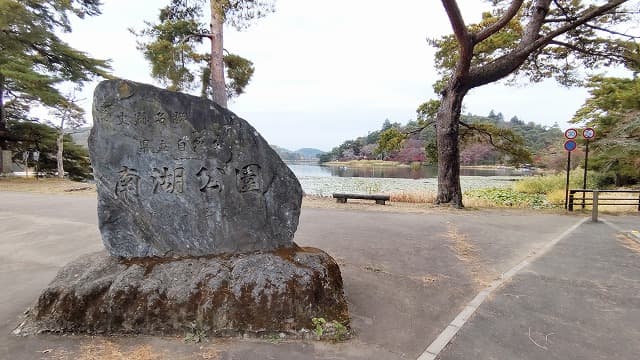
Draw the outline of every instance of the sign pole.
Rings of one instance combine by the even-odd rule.
[[[587,184],[587,170],[588,164],[589,144],[589,139],[586,139],[585,158],[584,163],[583,184],[583,190],[586,190]],[[582,192],[582,203],[581,208],[584,209],[585,207],[585,198],[586,192]]]
[[[39,158],[40,152],[36,150],[36,151],[33,152],[33,158],[35,162],[35,174],[36,180],[38,179],[39,175],[38,169],[39,165]]]
[[[568,209],[568,196],[569,192],[570,172],[570,165],[571,155],[571,151],[567,151],[568,156],[567,159],[567,168],[566,177],[565,196],[565,209]]]
[[[596,134],[594,128],[588,127],[583,130],[582,135],[586,142],[585,155],[584,165],[583,184],[583,190],[586,190],[587,184],[587,174],[588,164],[589,144],[590,140],[594,138]],[[585,197],[586,193],[583,191],[582,198],[582,209],[586,208],[585,207]]]
[[[28,159],[29,153],[30,152],[26,151],[24,152],[23,153],[23,161],[25,168],[25,178],[28,178]]]
[[[567,160],[567,172],[565,190],[565,209],[568,210],[569,187],[570,179],[570,172],[571,152],[576,149],[577,145],[576,141],[574,139],[577,137],[578,133],[576,129],[570,128],[565,131],[564,136],[568,139],[564,144],[564,148],[567,152],[568,155]]]

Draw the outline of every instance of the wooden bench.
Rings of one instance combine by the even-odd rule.
[[[375,200],[376,204],[385,205],[385,201],[390,201],[390,195],[374,194],[352,194],[338,193],[334,193],[333,196],[337,201],[339,203],[346,203],[348,198],[355,199]]]

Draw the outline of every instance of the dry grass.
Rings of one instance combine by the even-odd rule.
[[[456,226],[452,223],[448,223],[448,229],[446,235],[447,238],[452,244],[451,248],[454,250],[456,255],[459,260],[466,262],[477,261],[477,252],[474,246],[469,242],[466,234],[459,232]]]
[[[404,191],[397,193],[390,193],[390,201],[395,202],[411,203],[424,204],[434,204],[436,197],[436,193],[428,191],[413,191],[412,192]]]
[[[476,283],[482,287],[487,286],[491,281],[491,275],[487,270],[485,265],[480,259],[479,252],[469,240],[467,235],[459,231],[455,224],[449,222],[447,232],[445,235],[451,244],[450,247],[454,252],[457,258],[466,264],[470,269],[471,276]]]
[[[617,237],[618,241],[626,248],[636,253],[636,254],[640,254],[640,243],[637,241],[631,238],[632,235],[628,234],[618,234]]]
[[[93,339],[83,344],[77,351],[56,350],[50,349],[39,352],[44,355],[42,359],[59,360],[153,360],[176,359],[188,359],[221,360],[221,354],[219,350],[211,347],[201,347],[194,352],[181,355],[177,355],[174,351],[168,350],[158,351],[148,344],[133,345],[129,346],[120,345],[112,341],[103,339]]]
[[[54,350],[50,349],[40,352],[46,355],[45,359],[58,360],[161,360],[167,358],[166,354],[160,354],[152,350],[151,345],[138,345],[126,350],[120,346],[111,341],[105,340],[93,340],[82,345],[78,351]]]
[[[426,275],[424,276],[409,276],[410,279],[421,282],[425,285],[435,285],[441,280],[441,276],[439,275]]]
[[[141,345],[127,351],[122,349],[117,345],[112,342],[103,340],[83,345],[77,357],[78,360],[157,360],[164,359],[163,356],[154,352],[149,345]]]
[[[86,195],[88,194],[93,195],[95,194],[95,185],[93,184],[77,182],[64,179],[52,178],[42,178],[6,177],[0,177],[0,191],[27,192],[52,194],[57,193],[63,194]]]

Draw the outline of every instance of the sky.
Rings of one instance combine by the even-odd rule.
[[[252,124],[269,143],[294,150],[308,146],[327,151],[343,142],[379,129],[385,120],[403,123],[414,119],[417,106],[435,96],[431,86],[438,77],[433,65],[434,50],[426,41],[451,32],[447,18],[440,2],[431,0],[400,0],[393,2],[377,0],[276,0],[276,12],[254,22],[248,29],[239,32],[232,28],[225,28],[224,48],[253,61],[256,71],[244,94],[230,102],[229,109]],[[102,15],[73,21],[73,32],[62,36],[71,45],[97,58],[111,59],[114,76],[140,82],[160,85],[150,77],[150,67],[136,47],[136,39],[127,28],[142,29],[146,20],[155,22],[159,10],[167,1],[136,0],[103,0]],[[506,120],[514,116],[527,122],[531,121],[548,126],[558,123],[562,129],[570,127],[567,122],[588,96],[587,90],[579,88],[566,89],[550,81],[539,84],[530,84],[525,79],[516,86],[494,84],[472,90],[465,99],[463,112],[486,116],[491,110],[502,113]],[[483,1],[461,0],[460,6],[467,23],[479,22]],[[92,93],[98,82],[86,84],[80,97],[90,123]]]

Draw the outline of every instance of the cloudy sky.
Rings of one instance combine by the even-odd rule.
[[[437,78],[433,65],[434,50],[425,41],[451,31],[440,2],[432,0],[399,0],[394,2],[378,0],[277,0],[275,13],[257,21],[248,29],[241,32],[225,28],[225,48],[253,61],[257,70],[245,93],[230,104],[230,109],[250,122],[270,143],[292,149],[311,147],[328,150],[344,141],[378,129],[385,119],[403,123],[415,118],[415,110],[419,104],[434,96],[431,85]],[[156,20],[158,9],[168,1],[136,0],[105,0],[101,16],[74,22],[74,32],[63,36],[72,45],[96,57],[112,59],[113,75],[139,82],[154,83],[149,74],[149,67],[136,47],[136,38],[128,32],[128,28],[142,29],[144,20]],[[587,94],[586,90],[561,88],[553,83],[533,84],[523,82],[518,86],[492,85],[473,90],[465,99],[465,111],[484,116],[491,110],[502,113],[507,120],[516,114],[520,119],[550,126],[556,122],[563,128],[569,127],[566,122],[583,102]],[[461,8],[468,23],[479,21],[482,1],[461,0]],[[89,114],[91,95],[96,84],[87,84],[83,96]]]

